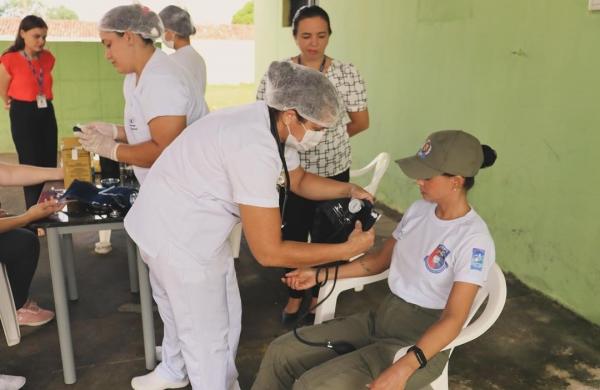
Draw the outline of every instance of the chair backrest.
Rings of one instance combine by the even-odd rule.
[[[350,171],[350,177],[358,177],[366,174],[372,170],[373,172],[373,176],[369,184],[364,187],[367,191],[374,195],[376,192],[380,182],[389,165],[391,159],[389,153],[383,152],[377,155],[369,164],[362,168]]]
[[[481,288],[476,296],[467,320],[464,327],[459,336],[444,348],[444,350],[458,346],[468,342],[478,337],[487,331],[496,321],[500,315],[505,304],[507,292],[506,281],[503,272],[495,262],[490,270],[486,284]],[[474,316],[487,297],[487,302],[483,311],[479,317],[472,321]]]
[[[498,265],[495,262],[490,270],[486,284],[478,292],[471,308],[471,310],[463,328],[458,336],[441,350],[447,350],[466,343],[475,339],[484,333],[493,325],[500,315],[505,304],[507,291],[505,277]],[[404,347],[397,352],[394,359],[394,362],[403,357],[409,347]],[[487,303],[481,315],[471,322],[472,319],[487,297]]]
[[[19,325],[17,320],[16,311],[11,288],[6,269],[5,264],[0,264],[0,318],[8,346],[12,346],[18,344],[20,341],[20,332]]]

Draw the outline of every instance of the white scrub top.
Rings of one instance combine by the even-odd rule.
[[[209,112],[203,94],[197,88],[193,88],[193,82],[188,74],[181,72],[179,66],[160,50],[156,50],[145,66],[136,85],[136,73],[131,73],[126,75],[124,82],[123,89],[125,100],[124,125],[129,145],[145,142],[152,138],[148,124],[152,119],[162,116],[186,116],[188,126]],[[149,169],[133,166],[135,174],[139,182],[143,183]]]
[[[201,262],[222,258],[230,251],[227,239],[233,226],[239,222],[239,204],[270,208],[279,208],[279,198],[277,185],[282,169],[282,164],[275,139],[271,132],[267,105],[262,100],[248,105],[215,111],[191,125],[166,148],[154,164],[144,183],[134,204],[125,218],[125,228],[140,248],[151,256],[156,256],[162,246],[169,241],[186,250]],[[288,168],[291,172],[299,166],[299,158],[295,149],[285,148],[285,157]]]
[[[201,55],[196,51],[192,45],[187,45],[170,54],[170,58],[187,71],[195,81],[194,87],[199,88],[203,96],[204,96],[206,90],[207,74],[205,61]]]
[[[495,249],[493,240],[485,223],[473,208],[464,216],[451,220],[442,220],[435,215],[436,204],[421,199],[411,205],[394,231],[392,236],[397,240],[393,251],[388,282],[391,291],[408,302],[431,309],[444,309],[454,282],[465,282],[483,286],[487,278],[489,270],[495,260]]]

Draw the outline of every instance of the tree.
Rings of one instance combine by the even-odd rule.
[[[20,18],[32,14],[44,17],[50,19],[64,19],[77,20],[78,16],[74,11],[62,5],[57,7],[47,8],[41,0],[7,0],[2,4],[0,6],[0,17],[13,17]]]
[[[232,22],[234,24],[254,24],[254,5],[253,1],[249,1],[239,10],[233,15]]]
[[[39,0],[6,0],[4,4],[0,5],[0,16],[7,17],[22,17],[31,14],[41,15],[45,12],[45,7],[43,3]]]
[[[76,12],[62,5],[60,6],[51,8],[46,12],[46,16],[48,19],[63,20],[78,20],[78,16]]]

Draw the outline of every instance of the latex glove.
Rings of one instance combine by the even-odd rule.
[[[105,135],[94,129],[88,127],[84,127],[81,132],[75,132],[75,136],[79,138],[80,143],[86,151],[96,153],[101,156],[107,158],[117,161],[117,150],[120,144],[113,140],[111,136]]]
[[[81,126],[82,129],[87,128],[95,130],[101,134],[106,136],[110,136],[113,140],[117,139],[118,135],[118,130],[117,125],[111,123],[101,122],[91,122]]]

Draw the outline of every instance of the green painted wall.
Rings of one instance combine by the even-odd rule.
[[[363,164],[380,151],[388,151],[395,157],[414,154],[430,131],[452,128],[466,129],[497,149],[500,158],[493,168],[481,172],[470,199],[488,223],[496,241],[499,263],[530,286],[541,291],[595,323],[600,324],[600,306],[594,298],[600,294],[600,266],[595,247],[599,243],[600,187],[597,170],[600,160],[600,115],[598,93],[600,86],[600,14],[587,12],[587,0],[451,0],[385,0],[371,1],[345,0],[323,0],[319,2],[331,15],[333,32],[327,54],[357,65],[368,84],[371,129],[352,139],[355,166]],[[255,6],[257,62],[257,76],[261,76],[269,61],[297,53],[289,28],[281,28],[281,1],[257,0]],[[402,211],[419,196],[415,185],[403,176],[397,166],[391,166],[376,196],[385,203]]]
[[[104,51],[102,45],[98,42],[49,42],[47,48],[56,56],[56,64],[53,72],[54,86],[54,103],[59,129],[59,136],[72,135],[72,128],[74,124],[97,120],[117,122],[122,122],[124,103],[122,88],[123,77],[114,70],[112,66],[104,57]],[[14,152],[14,146],[10,132],[10,124],[7,110],[0,109],[0,152]],[[0,42],[0,51],[4,51],[12,42]]]

